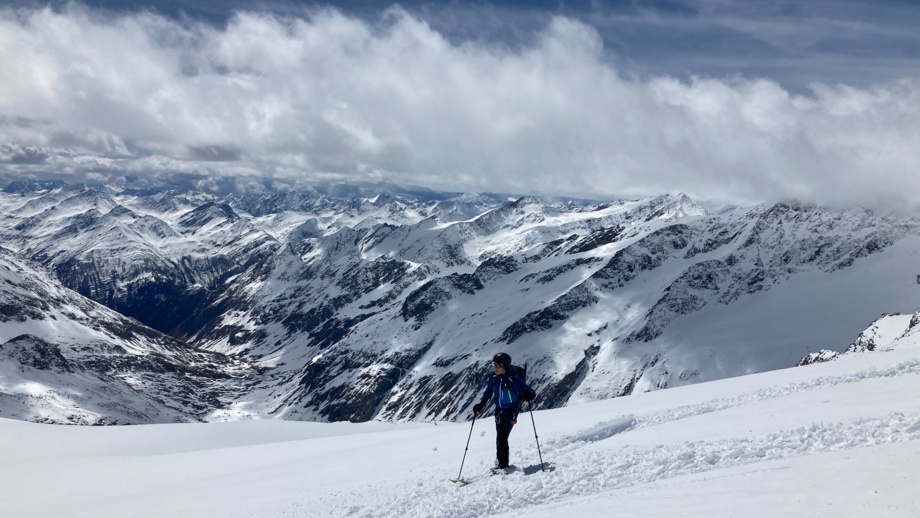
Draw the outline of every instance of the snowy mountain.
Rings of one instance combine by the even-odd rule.
[[[786,202],[711,214],[683,194],[610,202],[471,195],[413,196],[403,192],[339,197],[329,190],[220,198],[197,193],[130,193],[55,185],[19,186],[0,197],[0,239],[19,258],[37,263],[69,288],[182,342],[187,350],[229,362],[239,369],[220,396],[202,401],[194,415],[210,420],[232,420],[247,417],[338,421],[463,419],[478,396],[491,356],[501,349],[529,368],[529,380],[540,393],[539,408],[551,408],[787,367],[819,349],[842,349],[880,314],[912,311],[917,307],[916,255],[920,250],[920,223],[858,210],[841,211]]]
[[[206,295],[209,287],[255,263],[276,246],[274,239],[235,214],[229,206],[211,201],[163,196],[115,199],[110,193],[100,190],[64,187],[23,201],[23,195],[9,200],[12,205],[6,215],[8,222],[0,236],[4,246],[50,269],[66,286],[121,313],[168,333],[182,334],[184,320],[210,303]],[[119,201],[134,202],[130,208]]]
[[[249,367],[245,364],[220,355],[197,350],[87,299],[66,288],[40,268],[16,257],[0,247],[0,416],[41,422],[79,424],[125,424],[200,421],[207,410],[222,404],[220,398],[227,395]]]

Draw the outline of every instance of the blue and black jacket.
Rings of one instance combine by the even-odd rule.
[[[509,373],[498,375],[491,373],[488,379],[486,388],[479,403],[485,404],[491,397],[497,410],[513,411],[516,415],[523,400],[523,395],[526,393],[535,396],[535,391],[527,385],[525,381],[520,377],[513,374],[515,368],[512,366]]]

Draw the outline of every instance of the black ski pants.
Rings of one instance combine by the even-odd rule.
[[[516,421],[517,410],[509,410],[495,409],[496,433],[496,441],[498,468],[504,468],[509,466],[509,448],[508,439],[511,431]]]

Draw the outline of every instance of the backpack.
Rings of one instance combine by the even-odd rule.
[[[527,368],[526,363],[523,367],[515,365],[511,365],[511,368],[509,373],[510,377],[514,378],[515,377],[519,378],[526,383],[526,372]]]

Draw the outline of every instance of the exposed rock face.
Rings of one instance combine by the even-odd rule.
[[[529,368],[529,381],[541,392],[537,407],[551,407],[788,366],[813,349],[820,330],[830,347],[859,333],[858,323],[902,307],[916,296],[911,255],[920,249],[920,226],[916,221],[879,217],[863,210],[841,211],[784,203],[710,215],[684,195],[609,203],[557,202],[526,197],[511,201],[494,196],[331,195],[332,190],[221,198],[195,193],[120,193],[55,185],[19,184],[0,198],[0,237],[7,248],[8,287],[24,286],[23,275],[57,287],[0,298],[1,339],[10,342],[8,361],[34,374],[94,377],[95,387],[113,383],[153,406],[138,414],[71,411],[83,422],[145,422],[158,419],[235,419],[248,416],[330,420],[407,419],[463,419],[479,396],[492,355],[501,349]],[[25,324],[56,320],[79,326],[78,339],[27,332]],[[879,338],[866,336],[865,348],[878,346]],[[44,296],[54,289],[69,296]],[[108,307],[94,306],[80,294]]]
[[[842,353],[826,349],[821,350],[807,355],[800,360],[795,366],[802,366],[831,361],[837,358]]]

